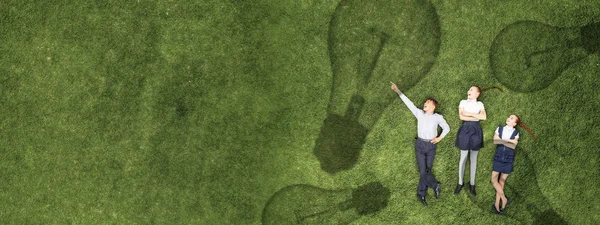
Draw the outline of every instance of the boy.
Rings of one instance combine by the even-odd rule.
[[[427,188],[433,188],[437,199],[439,197],[441,191],[440,184],[434,177],[432,173],[432,168],[436,150],[436,144],[442,140],[449,132],[450,128],[443,116],[434,112],[439,103],[434,98],[428,98],[424,104],[423,110],[417,108],[398,88],[396,84],[392,83],[391,89],[396,92],[404,103],[411,111],[418,121],[418,135],[415,146],[416,157],[420,175],[420,179],[417,191],[417,198],[421,201],[424,206],[428,206],[425,197],[427,192]],[[438,138],[437,127],[439,126],[443,129],[442,133]]]

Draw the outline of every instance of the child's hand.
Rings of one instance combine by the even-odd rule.
[[[401,94],[400,90],[398,89],[397,85],[392,82],[390,82],[391,84],[391,89],[399,94]]]

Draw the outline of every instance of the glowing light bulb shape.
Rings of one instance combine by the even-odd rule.
[[[330,23],[328,46],[333,76],[332,88],[327,110],[327,115],[315,144],[314,153],[319,160],[324,171],[334,173],[352,168],[358,159],[367,135],[384,110],[396,96],[389,88],[389,81],[397,82],[401,90],[405,91],[418,82],[431,68],[437,56],[440,43],[440,28],[436,11],[429,2],[412,0],[398,1],[387,0],[381,1],[353,0],[342,0],[337,7]]]
[[[387,206],[391,193],[388,188],[384,187],[380,182],[372,182],[354,189],[329,190],[302,184],[288,186],[275,193],[268,201],[263,211],[262,218],[262,224],[267,225],[274,224],[278,225],[287,224],[348,224],[362,216],[376,213]]]
[[[556,27],[534,21],[519,21],[505,27],[495,38],[490,49],[490,63],[493,74],[503,85],[515,91],[522,92],[534,92],[545,88],[549,85],[565,70],[574,63],[583,59],[589,55],[600,52],[600,23],[595,23],[580,27]]]

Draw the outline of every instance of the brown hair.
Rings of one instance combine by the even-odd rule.
[[[513,114],[517,119],[516,123],[518,127],[519,126],[520,126],[526,129],[531,136],[533,136],[534,139],[537,143],[538,139],[537,138],[533,133],[530,128],[523,123],[518,115],[514,114]]]
[[[430,97],[426,99],[426,103],[428,101],[432,101],[434,105],[436,108],[437,109],[439,105],[438,101],[435,99],[431,97]]]

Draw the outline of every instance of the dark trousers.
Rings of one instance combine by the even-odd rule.
[[[429,142],[417,139],[415,144],[416,158],[419,171],[420,175],[420,179],[417,190],[417,194],[421,196],[426,196],[428,186],[429,187],[434,189],[438,182],[433,176],[432,171],[433,163],[436,151],[436,145]]]

